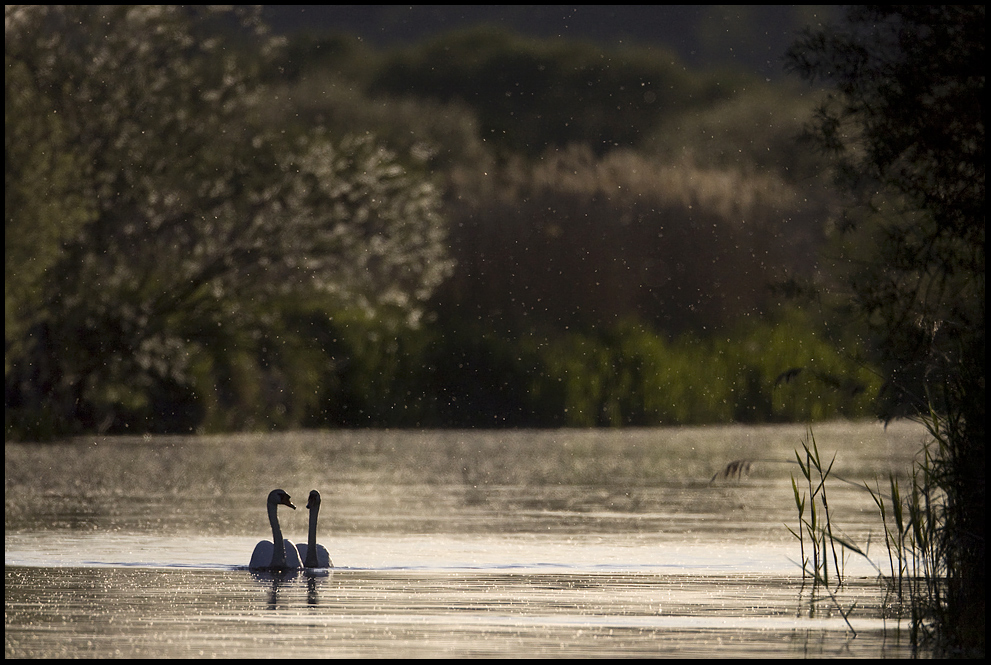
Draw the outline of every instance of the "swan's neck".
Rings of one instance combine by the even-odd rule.
[[[316,542],[317,520],[319,507],[309,510],[308,548],[312,550],[316,547]]]
[[[303,565],[310,568],[319,566],[317,548],[317,540],[316,535],[319,505],[309,511],[308,547],[307,547],[306,560]]]
[[[277,503],[268,503],[268,513],[273,535],[273,554],[271,564],[271,568],[280,568],[285,567],[286,559],[284,542],[277,515]]]

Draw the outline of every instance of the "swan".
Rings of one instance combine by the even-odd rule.
[[[318,513],[321,500],[320,493],[316,490],[311,490],[306,507],[309,511],[309,521],[308,542],[297,546],[298,552],[305,568],[332,568],[333,564],[325,547],[316,543],[316,530]]]
[[[296,546],[288,540],[283,538],[277,515],[277,507],[282,504],[295,510],[296,507],[292,504],[290,495],[283,490],[277,489],[268,494],[267,505],[267,510],[273,534],[273,541],[260,541],[255,547],[251,557],[249,565],[249,569],[264,569],[281,570],[302,568],[299,555]]]

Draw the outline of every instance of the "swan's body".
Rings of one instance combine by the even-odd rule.
[[[308,542],[297,546],[300,558],[305,568],[332,568],[333,564],[325,547],[316,543],[316,530],[318,513],[321,499],[318,490],[311,490],[306,508],[309,510],[309,519]]]
[[[284,490],[276,489],[269,494],[267,502],[268,515],[273,534],[273,541],[260,541],[255,547],[250,560],[249,568],[254,569],[283,570],[303,568],[296,546],[290,541],[283,538],[277,515],[277,505],[285,505],[295,510],[295,506],[291,502],[290,497]]]

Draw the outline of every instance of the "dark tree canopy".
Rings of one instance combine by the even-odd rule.
[[[944,386],[947,379],[984,383],[960,374],[969,367],[983,368],[984,339],[985,187],[983,95],[984,91],[984,6],[859,6],[850,10],[847,27],[808,32],[789,53],[791,65],[810,81],[833,84],[836,91],[819,110],[811,135],[836,161],[838,177],[860,205],[851,208],[842,227],[855,233],[859,255],[849,274],[854,300],[886,340],[881,346],[894,373],[892,389],[918,406],[927,405],[926,385],[917,383],[924,375],[936,380],[927,387]],[[917,382],[910,382],[910,366]]]
[[[808,31],[791,49],[788,63],[808,80],[834,87],[835,91],[819,111],[810,132],[819,146],[836,159],[838,177],[859,204],[851,208],[845,224],[850,255],[848,282],[853,302],[877,333],[879,354],[889,382],[889,414],[912,413],[929,420],[943,446],[935,475],[947,496],[945,575],[950,579],[945,626],[950,642],[984,653],[985,331],[985,130],[983,110],[985,75],[985,9],[983,5],[888,5],[852,7],[843,25]]]

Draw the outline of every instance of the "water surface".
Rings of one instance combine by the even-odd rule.
[[[5,444],[5,656],[10,657],[98,656],[103,657],[295,657],[638,656],[703,657],[807,656],[902,657],[912,655],[899,602],[876,578],[888,557],[877,544],[881,526],[868,494],[841,481],[829,486],[834,522],[862,546],[872,538],[871,561],[849,555],[844,562],[846,582],[834,599],[803,584],[798,543],[785,527],[797,523],[790,479],[798,467],[788,463],[807,432],[800,426],[620,430],[494,431],[348,431],[212,437],[87,438],[47,445]],[[917,426],[832,423],[815,427],[815,440],[826,457],[836,454],[834,473],[854,482],[906,474],[924,436]],[[306,540],[306,494],[315,487],[323,494],[320,540],[330,551],[336,568],[275,577],[245,569],[255,542],[270,538],[264,499],[275,486],[289,491],[299,510],[279,509],[282,528],[288,538]],[[711,476],[737,458],[754,461],[743,478],[710,482]]]

